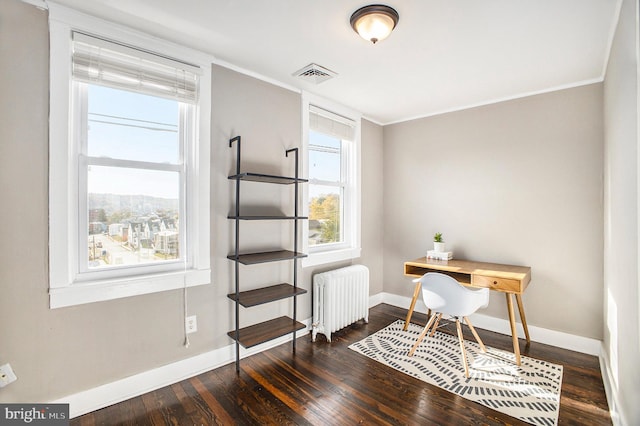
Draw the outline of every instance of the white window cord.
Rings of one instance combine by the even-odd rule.
[[[188,300],[186,278],[186,273],[187,271],[186,258],[184,262],[183,286],[183,317],[182,319],[183,323],[184,337],[184,341],[183,345],[185,348],[189,348],[190,344],[187,327],[187,323],[186,319],[188,314]]]

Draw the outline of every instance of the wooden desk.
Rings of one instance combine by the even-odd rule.
[[[404,275],[411,277],[420,277],[428,272],[440,272],[451,276],[465,286],[489,289],[505,293],[506,297],[514,351],[517,365],[521,363],[512,297],[515,294],[521,320],[527,342],[529,343],[530,339],[521,296],[530,282],[531,276],[531,268],[529,267],[477,262],[465,260],[457,260],[440,261],[424,257],[404,263]],[[409,311],[405,323],[404,330],[407,330],[421,287],[421,283],[416,283]]]

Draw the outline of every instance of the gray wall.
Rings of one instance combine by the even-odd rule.
[[[445,241],[456,257],[483,261],[532,266],[532,282],[523,297],[528,324],[597,339],[602,339],[602,153],[603,149],[602,100],[602,84],[595,84],[388,126],[384,128],[385,215],[384,220],[385,243],[384,260],[385,291],[410,297],[413,285],[401,275],[403,261],[423,256],[432,248],[433,233],[443,232]],[[494,293],[485,314],[507,319],[504,296]]]
[[[615,411],[621,411],[627,424],[640,424],[640,370],[637,363],[640,358],[640,337],[638,257],[638,109],[638,84],[637,29],[638,1],[624,0],[606,74],[604,95],[605,133],[605,181],[604,204],[605,208],[604,227],[605,254],[604,275],[604,354],[611,377],[613,391],[619,404]]]
[[[213,209],[212,236],[214,279],[216,286],[214,300],[215,322],[231,330],[233,322],[233,312],[225,295],[233,291],[233,265],[225,257],[232,250],[234,234],[232,223],[225,218],[233,206],[233,187],[225,177],[235,168],[235,149],[228,149],[228,139],[233,135],[242,135],[242,170],[269,173],[293,175],[293,161],[284,157],[284,149],[298,146],[301,134],[301,99],[300,95],[218,66],[213,66],[213,99],[212,124],[213,152],[212,189]],[[307,268],[301,271],[301,286],[309,290],[308,294],[299,299],[298,316],[303,319],[311,317],[311,286],[313,274],[355,263],[364,264],[370,268],[370,294],[381,293],[383,288],[382,187],[382,127],[362,119],[362,218],[361,231],[362,256],[352,262],[348,261]],[[293,228],[291,224],[269,223],[241,223],[241,246],[251,248],[273,248],[274,241],[279,241],[283,247],[290,247]],[[283,278],[291,279],[289,265],[267,264],[240,268],[243,290],[263,286],[265,282],[278,283]],[[243,204],[271,203],[274,198],[280,197],[280,205],[285,209],[293,209],[291,188],[271,188],[256,184],[246,183],[241,187]],[[275,309],[283,315],[290,314],[289,301],[241,311],[241,326],[273,317]],[[228,344],[228,338],[221,334],[215,343],[216,348]]]
[[[226,296],[234,290],[234,264],[225,258],[233,250],[234,238],[234,222],[227,219],[227,214],[234,210],[234,185],[226,176],[235,173],[236,155],[236,145],[229,149],[229,139],[239,134],[242,138],[242,158],[241,171],[289,175],[294,175],[294,157],[285,157],[285,150],[299,146],[301,131],[301,96],[295,93],[215,65],[212,70],[213,79],[212,90],[212,207],[211,211],[213,287],[214,296],[210,308],[215,313],[211,331],[215,338],[214,346],[219,347],[231,344],[225,332],[233,329],[234,319],[233,305]],[[240,224],[240,242],[241,252],[264,249],[292,248],[293,224],[285,221],[270,222],[244,221]],[[269,185],[246,182],[241,184],[241,208],[262,203],[268,205],[279,204],[284,212],[293,212],[293,186]],[[240,281],[243,290],[249,290],[269,284],[292,281],[291,262],[249,266],[240,266]],[[290,314],[290,301],[283,301],[248,309],[241,308],[241,327],[279,315]],[[309,295],[299,298],[299,318],[307,318],[310,314]],[[303,282],[302,287],[309,288]]]
[[[362,251],[361,258],[354,262],[367,265],[370,271],[370,294],[374,295],[382,292],[384,288],[383,259],[384,235],[383,231],[384,197],[383,152],[383,128],[366,120],[362,120],[361,173],[362,184],[361,205],[361,236]]]

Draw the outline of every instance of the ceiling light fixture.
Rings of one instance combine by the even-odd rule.
[[[388,37],[397,24],[399,19],[398,11],[386,5],[377,4],[365,6],[357,10],[351,15],[350,22],[353,29],[363,38],[374,43],[383,40]]]

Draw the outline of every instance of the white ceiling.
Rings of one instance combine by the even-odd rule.
[[[365,116],[381,125],[602,80],[621,0],[389,0],[385,3],[398,11],[401,20],[389,38],[375,45],[358,37],[350,27],[349,18],[353,11],[369,3],[362,0],[55,0],[60,3],[214,55],[219,60],[283,84],[320,95],[362,112]],[[339,73],[337,77],[316,86],[293,77],[292,73],[312,62]]]

